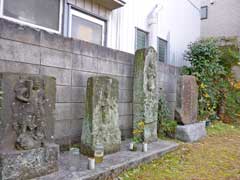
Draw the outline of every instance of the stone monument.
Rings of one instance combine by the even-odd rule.
[[[104,153],[107,154],[113,153],[119,151],[121,142],[121,134],[118,123],[119,118],[118,109],[118,80],[105,76],[96,76],[94,77],[90,77],[87,82],[87,89],[85,109],[85,116],[82,127],[81,146],[81,152],[86,155],[93,156],[96,144],[102,144],[104,147]]]
[[[177,98],[175,114],[175,118],[178,122],[180,125],[177,126],[176,133],[176,138],[183,141],[188,142],[194,142],[206,136],[205,122],[198,122],[197,118],[198,114],[198,86],[196,80],[197,79],[193,76],[184,75],[179,77],[177,84]]]
[[[17,179],[15,180],[29,179],[45,175],[58,170],[57,162],[59,153],[59,147],[53,143],[54,127],[55,96],[56,92],[56,82],[55,78],[45,76],[11,73],[0,73],[0,151],[0,179],[4,180]]]
[[[186,124],[191,124],[197,122],[198,108],[198,86],[196,80],[194,76],[184,75],[182,76],[180,76],[177,82],[177,96],[176,94],[177,99],[176,106],[175,115],[175,119],[181,124],[188,125]]]
[[[153,47],[149,47],[151,48],[137,50],[135,54],[134,69],[133,97],[133,128],[136,129],[140,121],[144,121],[143,141],[147,142],[151,142],[157,140],[157,125],[158,109],[157,86],[156,84],[157,80],[157,72],[156,68],[157,58],[157,54]]]

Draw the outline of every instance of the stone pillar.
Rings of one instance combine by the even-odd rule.
[[[54,137],[54,121],[56,85],[56,81],[55,78],[45,76],[9,73],[0,73],[0,154],[0,179],[29,179],[44,175],[58,170],[57,162],[59,153],[59,147],[53,143]]]
[[[183,75],[185,76],[180,76],[177,83],[177,103],[175,113],[175,119],[182,125],[178,125],[176,129],[176,138],[182,141],[187,142],[194,142],[199,140],[206,136],[206,133],[205,122],[198,122],[197,118],[198,112],[198,86],[196,80],[197,79],[193,76]]]
[[[177,82],[177,98],[175,114],[175,119],[181,124],[185,125],[195,123],[197,122],[198,108],[198,86],[196,80],[197,79],[193,76],[183,75],[184,76],[180,76]]]
[[[156,84],[157,80],[157,72],[156,68],[157,58],[157,54],[154,48],[150,47],[150,48],[138,50],[135,55],[134,70],[133,96],[133,128],[136,129],[140,121],[144,121],[143,141],[149,142],[157,140],[157,125],[158,109],[157,86]]]
[[[87,155],[92,156],[94,152],[95,146],[98,143],[102,144],[104,147],[105,154],[113,153],[119,151],[121,142],[121,134],[118,123],[119,118],[118,109],[118,80],[105,76],[95,77],[90,77],[87,82],[87,89],[85,109],[85,116],[82,127],[81,146],[81,152]]]

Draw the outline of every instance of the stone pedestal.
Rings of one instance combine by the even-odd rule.
[[[195,142],[201,139],[207,135],[205,126],[205,122],[198,122],[200,123],[196,123],[187,125],[177,126],[176,133],[176,138],[182,141],[187,142]]]
[[[197,122],[198,108],[198,88],[195,77],[193,76],[183,75],[185,76],[180,76],[177,83],[177,98],[175,114],[175,119],[181,124],[185,124],[183,125],[190,124]]]
[[[0,179],[6,180],[11,179],[28,179],[44,175],[57,170],[58,146],[53,144],[54,138],[54,126],[55,116],[54,118],[55,106],[56,82],[55,78],[46,76],[12,73],[0,73],[0,154]]]
[[[85,116],[82,127],[81,146],[80,150],[83,154],[91,156],[93,155],[96,143],[99,143],[103,145],[105,154],[113,153],[119,151],[121,142],[121,134],[118,123],[119,118],[118,109],[118,80],[105,76],[101,76],[99,77],[90,77],[87,82],[87,91],[85,109]]]
[[[134,68],[134,73],[133,96],[133,128],[136,129],[138,128],[138,123],[142,121],[144,122],[143,138],[142,141],[149,142],[157,140],[157,125],[158,109],[157,86],[156,81],[157,83],[157,72],[156,67],[157,59],[157,55],[156,51],[152,48],[146,48],[148,49],[143,49],[136,51],[135,55]]]
[[[49,144],[44,147],[21,151],[4,152],[0,152],[0,179],[3,180],[22,180],[29,179],[42,176],[56,171],[58,170],[58,163],[59,149],[58,145],[53,144]]]

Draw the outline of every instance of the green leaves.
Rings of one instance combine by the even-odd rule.
[[[214,39],[204,39],[206,40],[201,40],[191,44],[188,46],[188,50],[186,51],[185,60],[189,61],[192,67],[184,68],[183,74],[194,75],[197,79],[199,87],[199,111],[200,119],[206,119],[210,116],[216,113],[218,101],[219,93],[219,89],[218,87],[219,83],[226,74],[225,68],[221,63],[220,57],[222,55],[216,42]]]

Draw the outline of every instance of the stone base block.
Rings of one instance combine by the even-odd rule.
[[[112,154],[117,152],[121,150],[120,149],[121,144],[112,144],[110,145],[105,145],[104,148],[104,152],[105,156],[107,154]],[[88,156],[93,157],[94,155],[94,150],[93,146],[88,145],[84,144],[81,144],[80,150],[82,154]]]
[[[58,171],[59,146],[55,144],[50,144],[45,147],[22,151],[4,152],[0,152],[0,179],[3,180],[25,180],[46,175],[56,171]]]
[[[199,140],[207,135],[205,126],[205,122],[198,122],[200,123],[188,124],[190,125],[177,126],[176,133],[176,138],[182,141],[187,142],[195,142]]]

